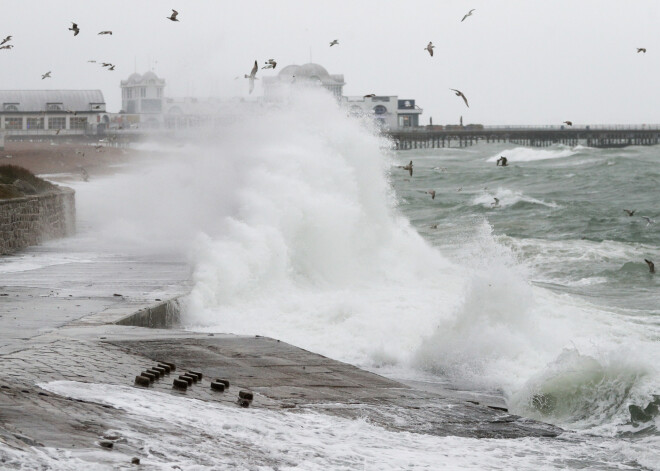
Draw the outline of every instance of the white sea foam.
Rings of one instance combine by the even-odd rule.
[[[120,409],[125,416],[118,426],[108,432],[120,436],[127,446],[140,449],[141,463],[153,469],[170,469],[174,465],[186,469],[229,468],[233,469],[372,470],[427,469],[498,469],[545,470],[570,468],[575,463],[607,469],[629,469],[619,464],[630,459],[631,451],[641,463],[653,463],[658,453],[641,446],[633,449],[600,440],[567,436],[561,440],[531,438],[514,440],[449,437],[390,431],[361,419],[353,420],[327,415],[310,410],[294,412],[254,408],[244,409],[131,387],[61,381],[39,385],[50,392],[68,397],[105,404]],[[0,455],[9,469],[49,466],[53,469],[75,469],[86,462],[94,464],[98,469],[108,469],[122,462],[128,463],[134,452],[126,451],[120,443],[110,454],[87,449],[81,450],[40,449],[38,454],[28,454],[0,447]],[[404,413],[393,420],[405,420]]]
[[[493,191],[483,193],[476,196],[473,200],[473,205],[478,205],[491,208],[495,197],[499,198],[499,207],[506,207],[511,206],[521,201],[524,202],[555,208],[559,206],[553,202],[546,202],[532,197],[526,196],[522,191],[516,191],[500,187],[499,187]]]
[[[504,150],[486,159],[487,162],[495,162],[502,156],[506,156],[509,163],[520,162],[527,162],[568,157],[575,155],[585,148],[580,146],[572,147],[561,146],[557,148],[543,149],[524,147],[518,147]]]

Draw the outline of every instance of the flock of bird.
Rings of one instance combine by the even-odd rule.
[[[0,42],[0,50],[8,50],[14,47],[10,42],[13,38],[10,34]],[[73,32],[74,37],[80,33],[80,29],[77,23],[72,22],[72,26],[67,29]],[[100,65],[108,70],[113,72],[115,69],[115,64],[104,62]],[[164,18],[174,21],[180,21],[177,19],[178,13],[176,10],[172,9],[171,15]],[[109,30],[103,30],[96,34],[99,35],[113,35],[113,31]],[[43,80],[51,77],[52,70],[41,75],[41,79]],[[96,63],[96,60],[89,60],[88,63]],[[274,69],[274,62],[272,67]]]

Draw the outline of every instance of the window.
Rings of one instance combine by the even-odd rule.
[[[71,117],[70,120],[70,129],[72,129],[85,130],[87,126],[87,118],[85,117]]]
[[[27,118],[27,128],[28,130],[37,129],[44,129],[44,120],[43,116],[38,118]]]
[[[16,118],[12,117],[6,117],[5,120],[5,129],[10,130],[21,130],[23,127],[23,118],[21,117]]]
[[[5,103],[3,107],[4,109],[4,111],[11,112],[15,112],[19,111],[18,106],[20,104],[16,103]]]
[[[140,87],[140,96],[141,98],[145,98],[146,96],[146,87]]]
[[[62,117],[49,117],[48,120],[48,128],[52,130],[61,129],[65,129],[66,127],[66,118]]]
[[[399,127],[409,127],[412,125],[412,121],[410,116],[408,115],[400,115],[399,118]]]
[[[128,88],[127,91],[127,98],[130,99],[132,98],[132,90],[133,92],[132,88]]]
[[[157,96],[158,98],[162,98],[163,94],[163,89],[164,88],[161,87],[157,88]]]
[[[62,111],[63,109],[63,104],[61,103],[47,103],[46,111]]]
[[[373,110],[376,115],[379,115],[387,113],[387,109],[385,106],[381,105],[377,105]]]

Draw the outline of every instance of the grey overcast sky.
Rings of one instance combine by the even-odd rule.
[[[331,0],[258,0],[244,1],[178,0],[169,2],[140,0],[22,0],[3,3],[0,36],[13,35],[13,50],[0,50],[0,89],[102,89],[110,112],[121,109],[119,82],[135,71],[142,73],[151,69],[167,81],[165,96],[247,96],[247,81],[233,78],[248,72],[254,60],[276,59],[279,67],[274,71],[260,70],[257,77],[276,73],[287,64],[321,63],[330,73],[345,74],[345,95],[383,94],[415,99],[424,110],[421,121],[426,124],[431,115],[436,124],[455,123],[462,114],[465,123],[504,124],[556,124],[568,119],[576,123],[660,123],[660,0],[405,0]],[[113,73],[87,61],[92,59],[117,64]],[[469,109],[448,88],[461,89],[470,101]],[[172,8],[179,10],[179,23],[166,20]],[[68,29],[74,20],[82,30],[76,38]],[[436,45],[434,58],[423,49],[430,40]],[[101,30],[113,30],[113,36],[97,36]],[[41,74],[52,70],[52,79],[41,80]],[[462,16],[474,7],[473,15],[461,23]],[[647,54],[636,53],[636,47],[647,47]],[[331,39],[339,39],[339,46],[329,47]],[[254,94],[263,93],[259,81]]]

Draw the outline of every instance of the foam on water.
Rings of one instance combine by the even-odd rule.
[[[523,192],[511,190],[506,188],[498,187],[498,188],[478,195],[474,198],[472,204],[481,206],[492,209],[495,196],[499,199],[499,207],[505,207],[512,206],[520,202],[522,202],[541,205],[553,208],[559,207],[555,202],[546,202],[532,197],[526,196]]]
[[[486,162],[496,162],[502,155],[506,156],[509,163],[518,162],[525,162],[536,161],[569,157],[575,155],[585,148],[581,146],[571,147],[567,147],[561,146],[560,148],[544,149],[536,149],[525,147],[518,147],[504,150],[487,158]]]
[[[112,469],[130,462],[131,452],[124,451],[122,443],[140,449],[141,463],[152,469],[171,469],[174,465],[186,469],[226,468],[230,469],[254,469],[345,470],[354,469],[377,470],[424,469],[497,469],[545,470],[570,468],[574,463],[605,470],[630,469],[657,464],[657,451],[640,446],[622,448],[617,442],[606,443],[567,435],[561,441],[535,438],[511,440],[446,437],[389,431],[362,420],[353,420],[321,414],[312,410],[293,412],[262,409],[245,409],[191,399],[182,396],[130,387],[65,381],[57,381],[38,385],[54,394],[111,406],[120,410],[122,415],[115,428],[106,432],[123,438],[111,453],[89,449],[69,450],[46,448],[30,454],[0,446],[0,458],[7,469],[49,468],[54,469],[80,469],[93,463],[96,469]],[[403,415],[393,420],[405,420]]]

